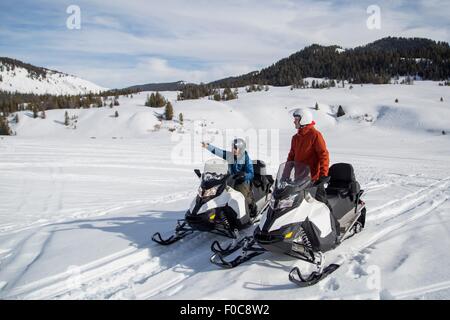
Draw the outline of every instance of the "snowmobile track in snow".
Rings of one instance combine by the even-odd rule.
[[[163,277],[169,271],[182,267],[182,263],[173,266],[169,265],[162,266],[161,262],[172,260],[174,256],[179,256],[182,260],[203,261],[197,257],[203,253],[205,262],[209,256],[208,248],[203,245],[212,241],[214,234],[197,233],[174,245],[169,248],[163,247],[149,240],[145,249],[129,248],[82,266],[75,266],[66,272],[31,283],[14,289],[8,293],[8,297],[34,299],[75,298],[79,299],[96,298],[110,298],[123,290],[134,290],[139,284],[156,277]],[[159,288],[163,291],[167,283],[156,286],[152,283],[152,291],[157,292]],[[79,282],[80,286],[71,284]]]
[[[449,190],[450,178],[445,178],[427,187],[412,193],[385,206],[382,207],[386,209],[390,207],[396,208],[391,213],[376,219],[377,220],[385,218],[383,222],[376,223],[376,225],[366,224],[366,230],[357,236],[364,241],[360,244],[350,248],[339,254],[338,263],[342,265],[347,264],[351,261],[358,261],[357,256],[364,255],[364,251],[371,247],[378,241],[390,234],[413,222],[426,216],[449,200],[450,196]],[[450,288],[450,281],[445,281],[439,283],[411,289],[400,292],[395,292],[391,293],[393,298],[404,299]],[[368,233],[378,225],[384,225],[388,222],[405,215],[409,213],[409,217],[386,227],[375,233],[370,234]],[[339,296],[342,299],[350,299],[359,296],[360,292],[353,295]],[[334,286],[339,288],[339,284],[335,275],[328,280],[333,282]],[[413,200],[409,200],[421,192],[425,193]],[[363,270],[361,264],[365,263],[358,262],[356,267]],[[344,242],[342,246],[344,249],[351,244]],[[401,207],[397,207],[399,203]],[[366,214],[370,215],[370,211]]]
[[[64,298],[73,299],[106,298],[132,298],[145,299],[169,296],[183,289],[182,283],[197,273],[212,267],[209,262],[209,244],[216,236],[203,233],[196,233],[168,249],[149,242],[146,249],[129,248],[85,265],[76,267],[75,272],[72,270],[19,287],[15,288],[7,294],[7,298],[45,299]],[[359,253],[387,235],[416,220],[432,212],[449,198],[447,192],[450,178],[446,178],[372,210],[367,211],[367,228],[369,232],[378,225],[383,225],[405,214],[412,214],[408,218],[387,226],[378,232],[372,233],[364,232],[357,237],[363,240],[362,244],[349,248],[350,242],[344,242],[342,246],[345,251],[338,255],[343,264]],[[394,295],[400,298],[422,293],[418,288],[409,290]],[[425,286],[422,290],[444,290],[448,284],[446,282],[438,285]],[[336,275],[329,279],[336,282],[333,287],[340,287]],[[178,263],[169,265],[175,256]],[[376,221],[375,225],[370,221]],[[375,215],[371,216],[374,211]]]

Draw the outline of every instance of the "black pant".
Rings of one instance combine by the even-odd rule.
[[[255,208],[255,203],[252,190],[250,183],[244,182],[245,183],[235,184],[233,188],[237,191],[241,192],[244,196],[245,197],[246,211],[248,213],[251,215],[256,211]]]

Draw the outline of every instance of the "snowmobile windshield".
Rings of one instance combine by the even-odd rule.
[[[280,165],[278,170],[276,182],[276,188],[281,191],[287,187],[302,187],[308,185],[311,180],[310,167],[304,163],[292,161],[288,161]]]
[[[228,173],[228,166],[227,162],[221,159],[212,159],[205,162],[204,171],[202,180],[205,182],[212,182],[219,181],[226,177]]]

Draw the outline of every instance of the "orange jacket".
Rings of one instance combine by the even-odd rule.
[[[329,168],[329,154],[325,142],[321,133],[314,128],[314,121],[313,123],[303,128],[299,129],[297,134],[292,137],[290,153],[288,155],[287,161],[297,161],[306,164],[310,167],[312,180],[314,181],[318,180],[320,176],[327,176]]]

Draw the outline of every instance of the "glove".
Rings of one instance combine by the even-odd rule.
[[[233,180],[234,178],[235,182],[239,184],[244,182],[245,180],[245,173],[243,172],[239,172],[233,175]]]
[[[329,182],[330,178],[331,177],[325,176],[320,176],[320,178],[313,184],[316,186],[318,186],[326,183]]]

